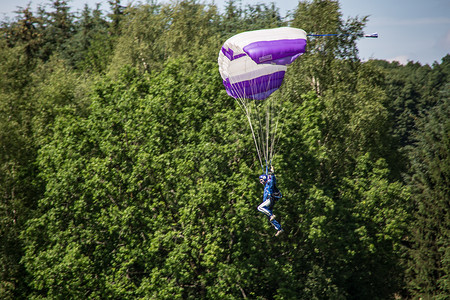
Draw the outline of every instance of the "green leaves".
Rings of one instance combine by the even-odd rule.
[[[233,131],[212,133],[213,119],[219,119],[224,121],[225,129],[236,124],[220,112],[212,119],[208,114],[217,112],[213,104],[203,103],[211,107],[205,111],[194,94],[205,90],[189,84],[193,79],[178,71],[184,61],[176,61],[167,65],[166,70],[149,81],[131,69],[122,72],[117,83],[107,80],[97,83],[89,116],[77,117],[70,109],[56,119],[53,140],[42,148],[39,159],[42,176],[47,183],[45,197],[39,202],[42,215],[29,222],[29,228],[23,237],[28,250],[24,260],[28,270],[36,275],[34,286],[37,292],[47,290],[49,298],[64,295],[95,295],[84,281],[93,278],[89,283],[98,286],[99,293],[125,297],[139,291],[152,294],[159,290],[164,291],[174,289],[195,295],[199,289],[205,291],[205,283],[215,279],[202,274],[208,269],[210,273],[227,253],[222,250],[230,233],[228,219],[232,222],[228,212],[233,202],[243,207],[247,205],[240,197],[247,187],[234,188],[228,177],[236,175],[238,165],[232,162],[238,157],[243,159],[229,143]],[[147,274],[156,274],[161,267],[157,281],[151,280],[151,290],[145,287]],[[74,279],[58,278],[51,280],[54,271]],[[70,260],[74,260],[75,271],[65,271]],[[243,216],[240,210],[236,222],[241,224]],[[175,273],[176,283],[162,279],[171,278]],[[41,232],[44,238],[35,239],[37,232]],[[39,260],[31,259],[39,254]],[[192,286],[192,280],[200,285]],[[248,154],[247,147],[241,147]],[[227,116],[233,116],[232,110]]]

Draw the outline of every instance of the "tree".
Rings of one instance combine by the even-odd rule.
[[[74,35],[65,44],[65,50],[62,55],[72,67],[88,72],[100,72],[105,71],[112,55],[112,38],[108,35],[109,23],[102,17],[102,13],[98,6],[92,11],[86,4],[79,19],[74,25]]]
[[[121,23],[122,19],[126,13],[125,12],[125,7],[120,4],[121,0],[109,0],[108,2],[110,6],[110,8],[112,12],[108,15],[111,20],[110,27],[110,31],[113,36],[120,36],[121,34]]]
[[[394,121],[393,128],[393,136],[398,140],[399,148],[403,148],[412,144],[413,142],[412,134],[416,127],[416,120],[425,116],[434,105],[439,97],[439,92],[449,79],[449,66],[450,56],[446,55],[442,60],[441,64],[436,63],[431,66],[427,65],[422,66],[420,63],[409,62],[406,66],[402,66],[395,62],[391,63],[383,61],[374,61],[373,63],[379,65],[386,71],[386,92],[389,99],[389,108]]]
[[[37,172],[34,162],[36,155],[36,148],[33,142],[31,127],[34,107],[28,100],[30,82],[29,77],[33,69],[34,65],[24,50],[27,45],[18,45],[10,48],[4,40],[0,40],[0,220],[0,266],[0,298],[11,299],[21,294],[26,294],[27,288],[26,274],[20,262],[23,251],[19,235],[31,213],[41,192],[41,187],[36,176]]]
[[[160,6],[151,4],[129,9],[126,18],[130,18],[130,22],[124,23],[121,29],[122,35],[118,36],[111,62],[108,69],[113,73],[118,72],[124,65],[131,65],[143,71],[159,70],[164,62],[164,49],[159,42],[160,37],[164,31],[166,26],[164,18],[160,13]]]
[[[73,36],[74,32],[73,15],[70,11],[70,7],[68,6],[67,1],[61,0],[54,0],[51,7],[55,10],[49,13],[42,11],[44,22],[47,26],[43,27],[43,44],[40,50],[40,58],[46,62],[55,52],[61,53],[65,48],[64,44]]]
[[[213,121],[209,118],[227,104],[211,102],[219,87],[218,74],[206,66],[194,85],[189,85],[191,68],[182,66],[185,61],[168,64],[164,72],[155,77],[150,84],[134,71],[125,71],[118,82],[106,81],[98,85],[90,114],[85,118],[77,116],[70,107],[66,109],[67,113],[56,118],[53,140],[43,147],[39,161],[42,176],[47,183],[45,197],[40,200],[40,214],[32,220],[23,235],[26,246],[25,266],[34,277],[33,283],[36,295],[51,297],[109,295],[113,297],[126,297],[134,295],[168,297],[175,291],[179,295],[194,295],[207,292],[207,288],[215,277],[202,272],[207,264],[212,271],[216,265],[216,253],[227,241],[219,236],[230,237],[230,232],[215,223],[226,215],[228,211],[225,189],[220,183],[229,185],[226,179],[232,172],[216,173],[218,169],[223,170],[238,157],[226,141],[222,146],[220,140],[234,134],[232,130],[211,135]],[[227,112],[217,116],[222,120],[231,114]],[[204,76],[213,76],[215,80],[205,80]],[[170,281],[174,271],[177,281]],[[158,86],[148,93],[149,86]],[[206,83],[206,89],[201,87],[201,83]],[[192,92],[186,94],[186,86]],[[221,149],[228,150],[225,156]]]
[[[446,299],[450,292],[448,285],[450,271],[448,242],[450,238],[449,226],[450,222],[448,200],[450,196],[450,168],[449,154],[450,144],[449,136],[450,128],[450,100],[448,90],[449,84],[443,87],[440,99],[436,106],[432,109],[428,115],[419,121],[418,129],[414,136],[416,141],[410,152],[411,165],[410,174],[410,185],[412,190],[415,209],[413,217],[415,225],[412,229],[409,267],[409,289],[414,296],[437,299]]]
[[[329,86],[336,77],[328,75],[335,59],[344,59],[350,64],[358,61],[357,54],[356,40],[360,38],[362,29],[367,21],[367,17],[359,18],[350,18],[344,22],[341,14],[338,1],[324,0],[315,0],[313,1],[300,1],[294,14],[294,18],[292,22],[293,27],[301,28],[308,33],[325,34],[337,34],[337,37],[320,37],[308,39],[307,53],[301,58],[304,60],[302,71],[305,75],[305,88],[313,87],[316,93],[320,95],[329,88]]]
[[[35,59],[39,49],[43,43],[42,36],[41,26],[42,20],[34,15],[28,5],[28,7],[21,9],[17,12],[19,14],[17,22],[13,22],[10,24],[5,24],[5,25],[2,31],[4,32],[4,37],[9,47],[18,46],[22,46],[28,60],[31,62]]]

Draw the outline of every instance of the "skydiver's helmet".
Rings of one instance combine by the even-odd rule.
[[[265,184],[266,183],[268,179],[268,175],[264,174],[263,174],[259,176],[259,179],[261,184]]]

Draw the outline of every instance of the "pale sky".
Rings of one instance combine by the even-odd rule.
[[[396,60],[402,63],[409,61],[419,62],[423,64],[431,64],[435,61],[441,62],[442,58],[450,52],[450,0],[339,0],[344,18],[369,15],[369,21],[365,29],[366,33],[378,32],[379,39],[361,39],[358,43],[360,59],[365,60],[373,58],[391,61]],[[52,0],[0,0],[0,18],[13,17],[18,6],[25,7],[29,2],[34,12],[39,4],[48,4]],[[289,11],[293,11],[298,3],[296,0],[242,0],[237,2],[243,6],[250,4],[275,2],[283,17]],[[107,0],[68,0],[73,12],[81,10],[86,2],[90,8],[94,8],[96,3],[101,3],[101,9],[107,11],[109,7]],[[214,3],[222,10],[228,0],[203,0],[202,3]],[[147,1],[136,1],[122,0],[123,4],[143,2]],[[169,0],[156,1],[161,4]]]

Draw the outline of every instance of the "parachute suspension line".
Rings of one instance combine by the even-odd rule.
[[[264,134],[263,128],[261,127],[260,108],[260,107],[263,103],[259,100],[251,100],[250,111],[249,110],[251,119],[256,123],[256,125],[254,139],[255,143],[258,144],[260,155],[261,166],[264,173],[264,163],[266,159],[264,144],[263,138]],[[257,87],[251,87],[253,90],[253,88],[257,89]]]
[[[261,109],[264,104],[258,100],[257,99],[254,103],[255,107],[254,115],[253,116],[255,121],[257,121],[258,127],[258,141],[259,145],[262,150],[262,157],[263,155],[265,166],[267,163],[267,154],[265,150],[265,134],[263,125],[263,121],[261,118]]]
[[[264,171],[262,157],[261,148],[259,144],[258,146],[258,140],[256,136],[255,135],[255,130],[254,130],[250,115],[250,113],[246,113],[247,118],[251,129],[252,135],[254,141],[261,167],[264,173]]]
[[[282,107],[275,97],[273,96],[266,99],[265,128],[266,135],[265,140],[266,164],[266,170],[271,166],[273,160],[276,144],[277,136],[279,140],[278,131],[278,123],[280,119],[282,110],[283,111]]]
[[[262,158],[262,157],[259,145],[258,145],[256,136],[255,135],[255,131],[252,123],[251,116],[251,109],[249,105],[248,101],[244,96],[246,95],[239,95],[236,99],[240,107],[244,112],[247,118],[252,134],[253,139],[255,144],[255,146],[258,156],[260,163],[260,165],[264,173]]]
[[[263,155],[266,167],[266,174],[272,161],[273,157],[273,150],[272,150],[274,146],[272,142],[275,138],[276,134],[276,130],[274,130],[274,121],[277,115],[277,110],[274,104],[276,103],[273,96],[269,96],[265,101],[257,100],[255,103],[255,107],[257,108],[256,115],[258,121],[260,133],[259,136],[260,149],[264,150],[263,151]],[[270,90],[271,83],[272,77],[269,77],[265,87],[263,82],[258,90]]]
[[[270,122],[268,130],[271,134],[270,137],[268,135],[268,139],[270,138],[270,142],[269,140],[267,141],[268,147],[267,151],[268,153],[269,161],[269,165],[273,158],[273,150],[274,144],[273,146],[273,141],[276,135],[276,126],[274,127],[274,120],[276,125],[278,122],[276,109],[274,101],[272,99],[269,103],[268,114],[268,121]],[[270,144],[270,148],[269,150],[269,146]]]
[[[264,165],[267,165],[267,153],[265,144],[265,132],[261,118],[261,106],[265,105],[261,100],[249,99],[245,98],[246,92],[244,91],[238,98],[242,105],[251,129],[252,135],[257,152],[263,174],[264,172]],[[251,94],[256,94],[258,91],[265,90],[266,86],[259,86],[251,85],[247,88],[249,88]]]
[[[267,115],[268,109],[267,101],[270,101],[271,96],[264,101],[260,100],[255,100],[255,110],[254,119],[258,121],[258,127],[259,131],[258,138],[260,149],[262,149],[262,155],[264,158],[264,162],[267,168],[268,163],[270,159],[268,155],[269,155],[268,149],[269,143],[270,130],[268,124],[270,120],[269,116]],[[257,91],[268,90],[270,86],[270,82],[271,78],[270,77],[265,87],[263,81],[259,87],[255,87]]]
[[[272,161],[275,154],[277,136],[279,141],[278,125],[281,118],[284,110],[284,106],[280,104],[281,98],[280,96],[280,100],[276,102],[274,100],[272,103],[272,110],[276,112],[275,113],[274,117],[272,118],[273,122],[272,127],[272,136],[270,154],[271,161]],[[274,105],[277,103],[279,105]]]
[[[269,100],[268,106],[266,110],[266,167],[268,164],[269,159],[270,161],[269,152],[269,139],[271,132],[271,126],[270,122],[271,118],[271,101]]]
[[[286,109],[276,101],[272,95],[265,100],[248,99],[245,89],[240,90],[237,88],[234,90],[237,95],[236,99],[238,104],[245,114],[250,127],[251,132],[261,168],[264,173],[268,174],[274,156],[276,152],[277,145],[280,139],[279,133],[280,134],[282,126],[278,126],[281,116]],[[266,83],[261,83],[260,86],[255,85],[251,85],[247,88],[251,90],[251,94],[257,94],[258,91],[268,90],[270,86],[272,78],[270,76]]]
[[[255,145],[260,163],[262,169],[264,170],[263,167],[262,154],[260,145],[258,144],[258,140],[255,134],[255,132],[254,127],[252,123],[251,112],[251,107],[250,109],[248,105],[246,107],[245,105],[247,119],[249,123]]]
[[[252,118],[258,125],[259,132],[255,135],[258,141],[260,151],[262,152],[261,156],[264,160],[266,167],[266,174],[270,166],[271,166],[275,150],[276,143],[279,139],[278,132],[278,124],[281,114],[280,112],[284,111],[281,105],[275,105],[278,103],[273,96],[269,96],[266,100],[254,100],[255,109],[253,112]],[[268,77],[267,86],[261,85],[258,90],[269,90],[270,88],[272,78]],[[253,87],[256,89],[259,87]],[[256,93],[256,90],[252,91]]]
[[[265,103],[260,100],[251,100],[251,107],[254,108],[250,111],[252,120],[256,123],[255,138],[255,143],[257,143],[259,147],[260,151],[261,161],[263,171],[264,173],[264,165],[267,164],[267,157],[265,149],[264,136],[264,128],[262,127],[261,116],[261,109]],[[261,90],[261,86],[258,90],[258,86],[252,86],[250,87],[255,90],[251,91],[256,93],[256,91]]]

